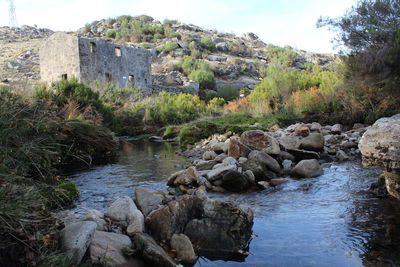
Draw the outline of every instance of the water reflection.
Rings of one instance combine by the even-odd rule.
[[[255,214],[254,237],[250,245],[250,255],[241,262],[200,259],[195,266],[350,266],[400,266],[399,233],[400,206],[398,201],[377,198],[368,191],[369,187],[380,172],[377,168],[363,168],[357,163],[345,163],[327,168],[322,176],[310,179],[291,180],[287,183],[268,190],[243,194],[223,194],[209,193],[210,197],[251,207]],[[135,186],[144,186],[153,190],[166,189],[165,180],[172,172],[176,171],[175,164],[186,164],[185,159],[175,154],[175,147],[168,144],[154,144],[134,142],[124,145],[121,157],[117,163],[98,167],[75,175],[74,180],[81,189],[81,196],[74,209],[79,212],[89,208],[104,210],[112,199],[124,195],[132,195]]]

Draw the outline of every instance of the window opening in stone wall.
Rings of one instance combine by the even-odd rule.
[[[119,47],[115,47],[115,54],[117,57],[121,57],[122,53],[121,52],[121,48]]]
[[[90,42],[90,53],[95,53],[96,51],[96,44],[94,42]]]
[[[61,77],[62,80],[67,80],[68,79],[68,75],[66,74],[62,74]]]
[[[112,81],[112,77],[110,73],[105,73],[105,79],[107,83],[113,82]]]
[[[135,81],[134,75],[129,75],[128,77],[128,81],[133,88]]]

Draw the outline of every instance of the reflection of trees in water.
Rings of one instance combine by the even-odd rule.
[[[362,256],[364,266],[400,266],[400,201],[390,198],[387,198],[378,200],[374,199],[370,201],[362,201],[359,206],[359,212],[363,212],[368,222],[361,229],[370,234],[364,249],[365,252]]]
[[[154,143],[143,141],[133,141],[131,142],[123,142],[122,147],[122,152],[119,161],[120,164],[125,165],[130,169],[137,171],[144,175],[140,180],[153,179],[160,180],[168,176],[179,169],[174,168],[174,164],[181,164],[185,162],[184,158],[179,156],[175,153],[177,149],[176,147],[169,143]]]

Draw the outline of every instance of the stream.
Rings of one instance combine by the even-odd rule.
[[[209,198],[233,202],[240,205],[251,207],[255,216],[253,230],[254,237],[250,244],[250,255],[242,262],[215,260],[200,257],[195,266],[353,266],[400,266],[400,205],[395,200],[377,198],[367,190],[381,172],[378,168],[363,168],[358,162],[347,162],[326,167],[323,175],[316,178],[294,180],[270,189],[251,193],[231,194],[208,193]],[[187,159],[176,154],[176,148],[169,143],[153,143],[134,141],[124,144],[120,158],[115,163],[92,168],[75,174],[71,177],[81,190],[81,194],[71,211],[82,215],[88,208],[104,211],[113,200],[124,195],[133,196],[134,188],[140,186],[153,190],[167,190],[166,180],[169,175],[178,170],[177,166],[190,165]]]

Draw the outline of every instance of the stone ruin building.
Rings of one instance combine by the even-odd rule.
[[[57,32],[48,38],[46,42],[40,50],[40,69],[41,79],[46,82],[51,82],[74,77],[80,81],[91,85],[100,83],[102,87],[112,82],[116,87],[121,88],[130,87],[141,88],[143,94],[151,90],[152,81],[151,70],[151,64],[152,54],[149,50],[120,45],[106,39],[94,38],[85,38],[74,35],[61,32]]]

